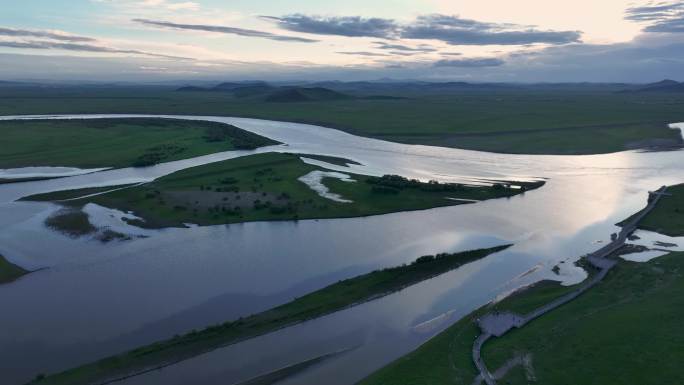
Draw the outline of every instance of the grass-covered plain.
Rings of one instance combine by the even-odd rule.
[[[208,225],[265,220],[282,220],[326,218],[355,217],[468,203],[449,198],[483,200],[516,195],[524,191],[501,186],[468,186],[413,182],[400,178],[351,175],[356,182],[347,182],[327,177],[322,181],[332,192],[354,202],[348,203],[338,202],[322,197],[298,179],[312,171],[322,169],[305,163],[295,154],[266,153],[238,158],[183,170],[161,178],[149,184],[127,188],[65,203],[74,206],[92,203],[125,211],[130,211],[145,220],[130,222],[138,226],[152,228],[181,226],[185,223]],[[26,199],[32,200],[59,200],[86,195],[87,191],[75,190],[37,195]],[[527,183],[526,188],[538,188],[543,183]]]
[[[402,98],[391,99],[358,99],[289,103],[270,103],[249,98],[238,98],[229,93],[215,92],[177,92],[170,88],[156,87],[126,87],[0,88],[0,114],[135,113],[208,115],[249,117],[317,124],[340,129],[359,135],[406,143],[424,144],[511,153],[558,154],[581,154],[613,152],[652,144],[671,145],[681,143],[680,133],[669,129],[666,124],[683,120],[684,93],[616,93],[615,87],[590,87],[507,88],[489,89],[485,92],[453,91],[448,94],[397,90],[381,92]]]
[[[9,262],[6,258],[0,255],[0,284],[7,283],[11,282],[19,278],[24,275],[30,272],[22,268]]]
[[[643,229],[659,232],[671,236],[684,236],[684,184],[668,187],[667,193],[672,195],[662,197],[653,211],[652,211],[640,222],[639,227]]]
[[[466,316],[412,352],[400,358],[363,380],[359,385],[471,385],[478,373],[471,356],[473,342],[480,333],[479,329],[475,322],[477,318],[491,311],[510,311],[525,313],[566,293],[574,288],[562,286],[555,282],[543,281],[509,297],[498,303],[485,306]]]
[[[301,322],[312,319],[392,293],[419,282],[436,276],[505,249],[511,245],[504,245],[491,248],[454,253],[420,257],[411,264],[374,271],[370,273],[338,282],[277,307],[245,318],[212,326],[164,341],[159,342],[60,373],[48,376],[39,375],[34,382],[38,384],[62,384],[75,385],[95,383],[104,379],[111,379],[180,361],[214,349]]]
[[[232,126],[211,122],[189,121],[168,119],[126,118],[122,119],[57,120],[36,120],[0,121],[0,168],[14,168],[36,166],[57,166],[87,168],[147,166],[162,162],[182,159],[224,151],[239,149],[250,149],[277,143],[268,139]]]
[[[522,329],[515,330],[484,345],[483,358],[493,370],[518,352],[531,353],[537,383],[550,384],[641,384],[684,383],[684,374],[680,364],[684,359],[684,332],[681,322],[684,315],[684,253],[673,253],[646,263],[639,263],[622,261],[606,278],[603,282],[575,300],[534,321]],[[528,384],[519,377],[517,381],[511,378],[511,384]]]

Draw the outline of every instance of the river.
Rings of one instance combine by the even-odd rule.
[[[17,265],[39,270],[13,283],[0,286],[0,304],[4,310],[0,316],[0,370],[5,384],[20,384],[40,373],[54,372],[182,332],[263,310],[334,282],[379,268],[409,262],[422,255],[515,243],[509,249],[381,299],[238,344],[123,382],[133,384],[232,384],[324,354],[349,349],[283,382],[295,384],[350,384],[414,348],[472,310],[519,287],[547,278],[575,284],[586,276],[570,262],[608,242],[617,222],[646,205],[647,190],[684,181],[683,151],[629,152],[586,156],[541,156],[497,154],[429,146],[400,144],[359,137],[333,129],[301,124],[225,117],[164,116],[225,122],[284,143],[252,151],[226,152],[139,169],[107,170],[51,180],[0,185],[0,252]],[[73,239],[47,229],[42,221],[59,207],[49,203],[14,202],[22,196],[61,189],[143,182],[192,166],[268,151],[339,156],[362,163],[348,167],[327,165],[331,170],[376,175],[391,173],[428,180],[478,183],[482,179],[547,179],[545,187],[515,197],[465,205],[360,218],[251,223],[181,229],[143,230],[130,227],[120,219],[125,214],[92,205],[86,208],[96,224],[147,237],[105,244],[89,238]],[[88,115],[57,118],[132,117],[128,115]],[[550,270],[563,260],[559,276]]]

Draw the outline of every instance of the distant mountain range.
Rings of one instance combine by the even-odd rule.
[[[684,82],[678,82],[670,79],[666,79],[658,82],[644,85],[634,88],[626,89],[621,92],[684,92]]]
[[[278,86],[270,85],[264,82],[256,81],[251,82],[225,82],[209,88],[192,86],[187,86],[176,89],[180,92],[223,92],[230,93],[237,98],[253,98],[260,99],[266,102],[281,103],[315,101],[325,101],[355,99],[402,99],[398,97],[382,95],[362,96],[354,96],[335,90],[315,85],[299,86]]]

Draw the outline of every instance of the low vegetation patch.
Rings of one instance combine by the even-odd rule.
[[[305,154],[295,154],[297,155],[306,158],[322,161],[330,164],[347,167],[350,165],[361,165],[361,163],[351,160],[344,158],[323,155]]]
[[[80,210],[80,208],[65,208],[60,210],[46,219],[45,224],[52,229],[75,238],[91,234],[97,231],[97,228],[90,223],[88,214]]]
[[[134,186],[131,184],[127,185],[124,185],[101,187],[66,190],[57,191],[32,195],[28,197],[21,198],[22,201],[33,201],[50,202],[71,200],[89,195],[96,194],[127,187]]]
[[[0,284],[8,283],[13,281],[29,273],[30,272],[8,261],[5,257],[0,254]]]
[[[482,258],[505,249],[511,245],[506,245],[491,248],[421,257],[410,264],[376,271],[357,277],[341,281],[267,311],[233,321],[213,326],[136,349],[126,353],[95,362],[81,367],[35,380],[39,384],[87,384],[105,379],[111,379],[177,362],[217,348],[294,324],[319,317],[348,307],[392,293],[419,282],[457,268],[462,265]]]

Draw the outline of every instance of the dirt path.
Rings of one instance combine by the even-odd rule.
[[[487,314],[477,320],[481,333],[474,343],[472,350],[472,359],[479,372],[479,378],[488,385],[495,385],[496,381],[487,368],[481,356],[481,348],[487,340],[493,337],[499,337],[505,334],[513,328],[521,328],[531,321],[556,308],[573,300],[600,282],[616,264],[616,260],[607,258],[624,246],[627,239],[637,228],[638,224],[656,205],[668,187],[664,186],[655,192],[649,192],[649,202],[646,208],[633,217],[628,223],[624,224],[619,234],[607,245],[585,257],[593,267],[598,268],[598,273],[575,290],[564,295],[542,306],[523,316],[510,312],[496,312]]]

